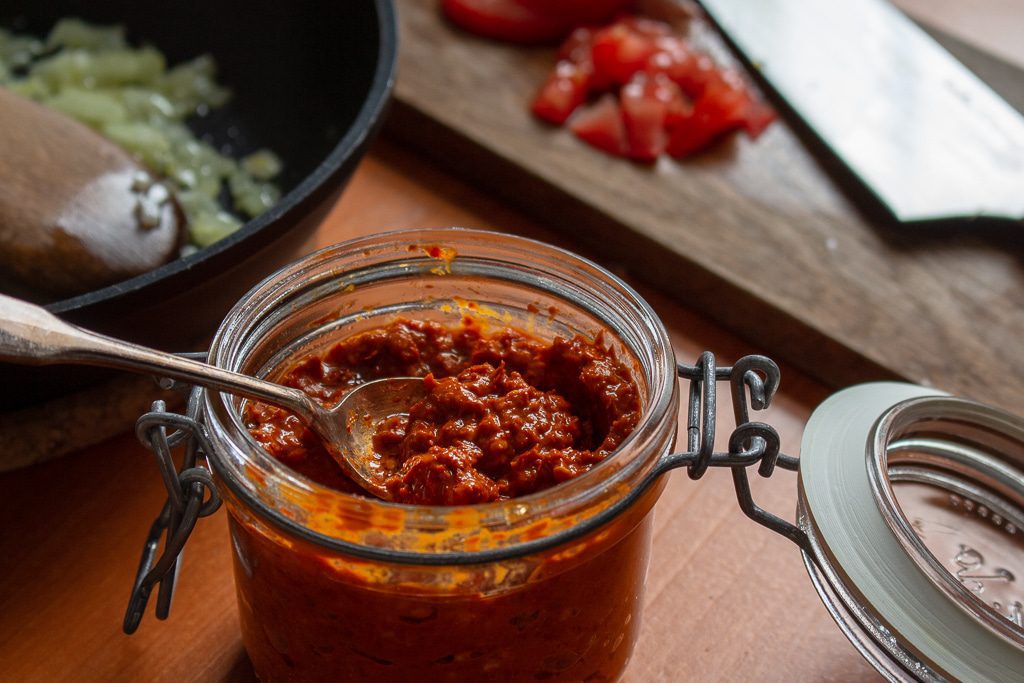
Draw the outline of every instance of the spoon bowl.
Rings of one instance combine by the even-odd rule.
[[[336,461],[344,460],[352,466],[362,468],[361,479],[368,481],[380,481],[383,475],[380,462],[374,455],[373,438],[382,419],[408,413],[410,407],[425,397],[427,393],[423,379],[418,377],[396,377],[375,380],[359,385],[346,394],[341,402],[331,409],[331,414],[342,413],[331,424],[343,424],[345,430],[336,437],[338,448],[327,448]],[[389,493],[379,494],[375,491],[375,495],[386,500],[392,499]],[[362,454],[355,459],[345,454]]]
[[[0,359],[19,363],[40,365],[66,363],[94,365],[151,373],[264,402],[291,411],[321,438],[329,453],[355,483],[378,498],[388,500],[392,498],[386,486],[386,473],[382,471],[372,445],[373,434],[381,419],[408,412],[408,407],[426,395],[423,380],[415,377],[383,378],[354,387],[334,408],[327,409],[300,390],[226,370],[215,366],[97,334],[66,323],[39,306],[0,294]]]

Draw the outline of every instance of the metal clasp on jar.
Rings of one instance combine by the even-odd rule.
[[[167,412],[164,401],[155,401],[152,406],[152,411],[140,417],[136,424],[136,435],[142,443],[154,453],[168,496],[160,513],[154,521],[145,542],[123,623],[125,634],[135,633],[140,623],[153,588],[159,584],[155,613],[158,619],[166,619],[169,614],[181,553],[198,519],[213,514],[220,506],[221,502],[209,470],[197,463],[200,453],[211,452],[203,426],[192,416]],[[172,449],[183,448],[182,468],[177,470],[172,455]],[[198,394],[193,392],[190,404],[195,402]],[[162,538],[163,552],[157,557]]]

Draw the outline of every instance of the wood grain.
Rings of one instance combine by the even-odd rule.
[[[681,163],[665,158],[650,168],[611,158],[580,143],[568,130],[547,127],[528,116],[527,103],[553,61],[551,50],[504,46],[465,35],[442,21],[433,4],[408,0],[398,3],[403,43],[395,114],[388,132],[403,144],[417,147],[431,158],[555,227],[575,242],[622,261],[630,271],[727,326],[760,348],[790,361],[832,387],[874,378],[901,377],[1013,409],[1021,403],[1024,376],[1019,340],[1024,336],[1024,255],[1017,236],[987,232],[969,225],[956,230],[914,232],[889,224],[827,159],[819,159],[785,121],[774,124],[756,143],[739,135],[708,154]],[[721,54],[722,42],[705,30],[698,38]]]
[[[240,641],[225,512],[200,521],[187,548],[169,621],[157,622],[149,612],[135,636],[122,635],[120,625],[142,542],[164,496],[153,458],[128,434],[62,459],[0,477],[0,679],[15,681],[252,681],[253,673]],[[726,681],[864,681],[878,678],[834,625],[812,589],[794,545],[747,520],[736,505],[728,473],[714,471],[698,483],[674,475],[655,510],[656,522],[640,640],[624,679],[629,683],[654,683],[687,680]],[[317,234],[322,245],[384,229],[461,224],[508,230],[580,249],[572,240],[553,235],[518,213],[390,146],[379,146],[357,171],[349,190]],[[641,286],[641,291],[669,329],[678,357],[693,360],[702,349],[714,349],[724,363],[756,349],[665,297]],[[784,366],[782,391],[765,418],[779,429],[786,450],[795,451],[805,418],[827,390]],[[796,494],[796,476],[780,471],[773,479],[753,482],[758,503],[791,518]],[[615,260],[604,264],[618,270]]]

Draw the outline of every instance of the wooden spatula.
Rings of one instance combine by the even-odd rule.
[[[176,256],[183,240],[185,222],[179,207],[163,185],[119,147],[84,125],[0,87],[0,272],[3,280],[14,283],[23,294],[26,290],[44,297],[62,297],[83,293],[148,271]]]

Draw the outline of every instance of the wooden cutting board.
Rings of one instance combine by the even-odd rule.
[[[852,181],[786,121],[775,122],[757,142],[740,134],[701,157],[680,161],[666,158],[649,167],[610,157],[579,142],[567,129],[550,127],[530,117],[527,104],[553,63],[553,49],[501,45],[465,34],[444,22],[434,2],[399,0],[401,51],[395,110],[388,129],[390,135],[579,240],[615,264],[681,298],[688,305],[738,332],[767,354],[789,361],[834,387],[878,378],[901,378],[996,403],[1019,413],[1024,387],[1024,234],[982,232],[968,225],[940,232],[906,229],[869,210]],[[955,43],[951,50],[1020,108],[1024,105],[1024,73]],[[697,26],[694,39],[727,60],[722,40],[705,26]]]

